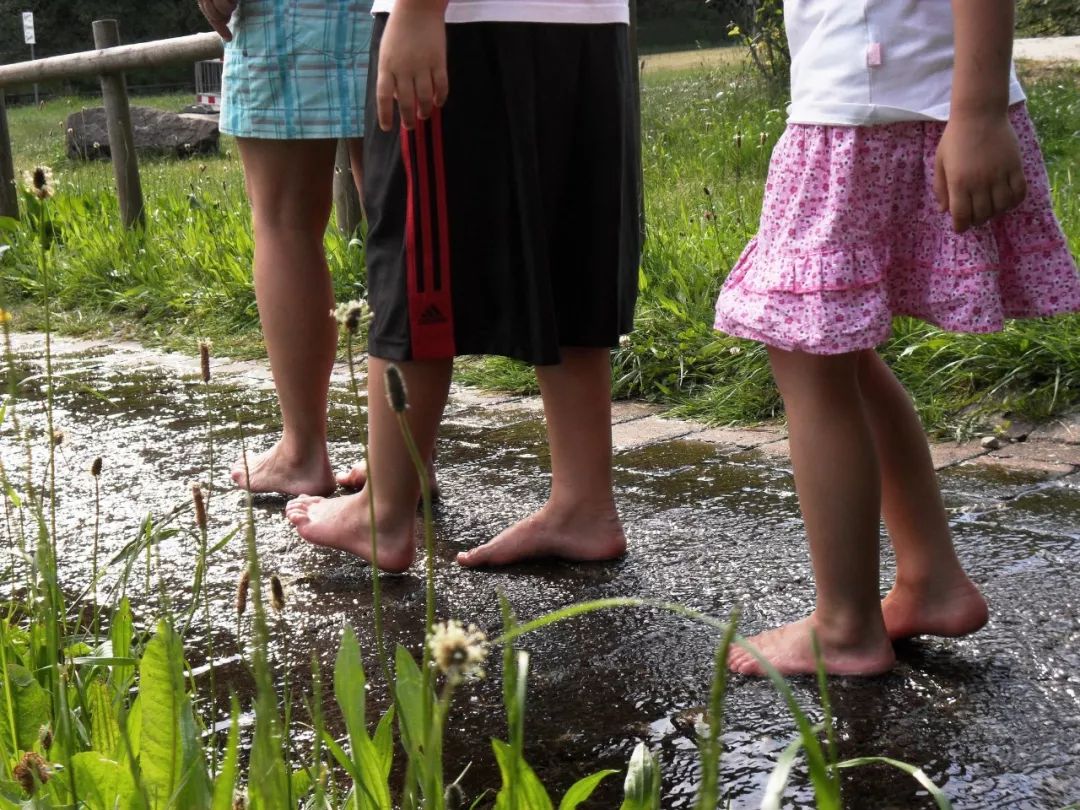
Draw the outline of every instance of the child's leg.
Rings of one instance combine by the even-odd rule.
[[[253,212],[255,242],[254,283],[262,327],[276,387],[283,424],[282,438],[270,451],[247,458],[248,482],[242,458],[231,469],[235,484],[256,492],[330,492],[335,484],[327,454],[326,441],[327,392],[337,344],[337,328],[329,313],[335,300],[323,246],[323,236],[330,212],[335,141],[283,141],[239,139],[238,144],[244,165],[247,188]]]
[[[816,580],[817,600],[815,612],[805,619],[751,638],[751,642],[781,673],[813,673],[816,667],[810,632],[816,631],[827,671],[837,674],[873,674],[888,670],[896,660],[882,618],[879,587],[880,480],[875,448],[858,383],[858,355],[820,356],[769,349],[773,370],[787,409],[792,462]],[[761,675],[760,666],[744,651],[735,648],[728,662],[734,671]]]
[[[540,510],[476,549],[458,555],[458,562],[467,566],[505,565],[526,559],[547,556],[582,561],[608,560],[624,555],[626,542],[614,501],[612,477],[610,375],[610,353],[608,349],[584,348],[563,348],[561,364],[536,367],[544,403],[552,465],[552,483],[549,501]]]
[[[389,571],[403,571],[411,565],[415,552],[414,531],[417,501],[420,491],[419,480],[402,437],[397,417],[386,399],[384,375],[388,362],[371,356],[369,360],[368,394],[369,400],[369,459],[374,480],[358,494],[332,499],[302,496],[288,503],[286,514],[303,538],[313,544],[341,549],[371,561],[369,502],[373,486],[376,514],[379,567]],[[405,380],[409,398],[408,421],[422,458],[430,457],[450,385],[452,360],[397,362]]]
[[[874,438],[882,474],[882,512],[896,553],[897,581],[882,605],[887,630],[893,640],[923,634],[950,636],[966,635],[982,627],[988,618],[986,602],[961,567],[952,544],[946,515],[923,428],[908,394],[876,352],[867,351],[860,354],[859,382]]]

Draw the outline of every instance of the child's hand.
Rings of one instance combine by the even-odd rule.
[[[1020,204],[1026,196],[1026,185],[1017,137],[1006,115],[956,115],[948,122],[937,150],[934,183],[934,192],[941,211],[951,211],[955,232],[962,233],[971,227],[980,225]]]
[[[227,26],[238,4],[238,0],[197,0],[200,9],[210,24],[226,43],[232,40],[232,33]]]
[[[424,120],[430,116],[433,108],[443,106],[448,94],[448,80],[446,63],[445,2],[406,2],[399,0],[390,16],[381,42],[376,93],[379,125],[385,132],[393,128],[393,103],[397,101],[403,127],[412,130],[417,119]]]

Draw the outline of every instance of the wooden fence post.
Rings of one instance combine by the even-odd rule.
[[[116,182],[122,221],[127,228],[145,225],[145,213],[128,98],[124,73],[107,73],[100,76],[110,147]],[[92,25],[95,47],[101,49],[120,45],[119,28],[116,20],[107,19],[94,21]]]
[[[340,232],[349,237],[354,235],[362,220],[362,210],[361,203],[352,171],[350,154],[347,141],[339,139],[335,161],[333,193],[337,225]]]
[[[0,216],[19,218],[18,194],[15,180],[10,133],[8,125],[4,90],[0,87]]]

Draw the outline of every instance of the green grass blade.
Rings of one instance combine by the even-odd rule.
[[[888,757],[862,757],[843,761],[837,764],[838,768],[843,769],[860,767],[869,765],[882,764],[888,765],[900,770],[915,779],[922,787],[928,791],[940,810],[951,810],[952,806],[951,802],[941,789],[931,780],[921,768]]]

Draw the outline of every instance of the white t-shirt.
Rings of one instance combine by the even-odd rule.
[[[792,102],[789,108],[790,123],[838,125],[862,125],[915,120],[948,120],[954,60],[953,18],[950,0],[784,0],[785,23],[792,55]],[[1012,70],[1010,82],[1010,104],[1024,100],[1024,93]]]
[[[628,0],[449,0],[446,13],[446,23],[495,22],[527,22],[550,23],[602,24],[618,23],[629,24]],[[372,9],[373,13],[387,13],[392,11],[394,0],[375,0]]]

